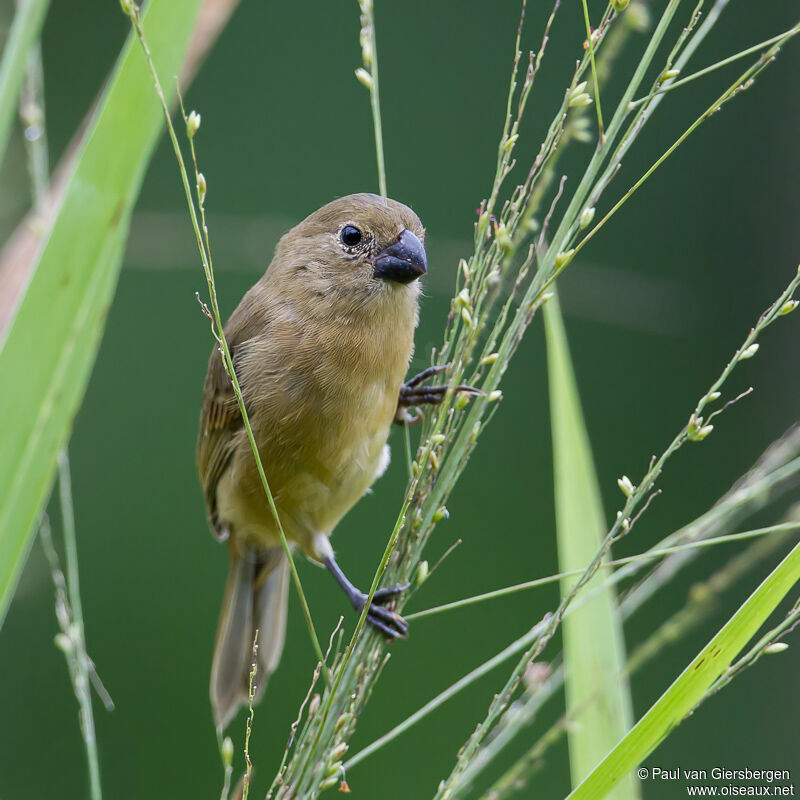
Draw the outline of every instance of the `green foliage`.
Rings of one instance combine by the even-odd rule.
[[[42,248],[31,279],[0,353],[0,415],[5,429],[0,442],[0,622],[5,615],[33,535],[34,523],[50,488],[58,451],[67,439],[90,374],[117,279],[132,208],[161,127],[161,112],[147,67],[129,36],[84,140],[57,217]],[[150,45],[158,71],[171,76],[179,71],[200,0],[160,0],[151,4],[146,15],[153,29]]]
[[[621,622],[614,588],[609,584],[563,621],[563,647],[568,717],[580,718],[580,724],[570,728],[568,734],[572,782],[575,787],[625,734],[632,724],[633,714],[628,682],[624,675],[625,649]],[[556,523],[560,571],[582,570],[591,562],[603,541],[606,529],[598,480],[594,466],[559,304],[555,295],[544,305],[544,321],[547,343],[551,425],[553,446]],[[617,800],[638,797],[637,778],[631,773],[624,777],[612,795]],[[567,597],[578,580],[578,576],[561,579],[562,597]],[[591,592],[604,581],[598,572],[582,589]]]
[[[624,738],[569,796],[573,800],[586,800],[605,797],[627,772],[643,762],[656,747],[693,709],[703,698],[717,679],[723,676],[735,657],[744,647],[800,578],[800,545],[797,545],[764,581],[717,634],[692,661],[668,689]]]

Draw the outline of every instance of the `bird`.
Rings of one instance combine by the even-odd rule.
[[[387,441],[393,423],[410,424],[418,417],[407,410],[441,402],[448,387],[425,384],[447,366],[433,366],[404,383],[413,352],[421,289],[419,280],[427,271],[424,227],[414,211],[400,202],[370,193],[343,196],[319,208],[281,237],[267,270],[243,298],[223,328],[254,437],[287,542],[330,572],[360,614],[369,597],[350,582],[337,562],[329,538],[341,519],[385,471],[391,458]],[[222,731],[248,699],[254,637],[258,631],[256,700],[260,697],[284,647],[289,581],[288,560],[260,478],[243,421],[219,348],[212,348],[203,389],[196,458],[209,524],[216,538],[227,543],[230,564],[212,659],[210,696],[215,725]],[[365,618],[389,640],[407,636],[407,621],[385,605],[408,587],[402,585],[377,590]],[[458,391],[477,391],[460,385]]]

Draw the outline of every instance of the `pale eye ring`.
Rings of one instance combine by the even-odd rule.
[[[345,246],[350,248],[355,247],[360,244],[363,238],[362,230],[353,225],[345,225],[340,232],[339,236],[341,241]]]

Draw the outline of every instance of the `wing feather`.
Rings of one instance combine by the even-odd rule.
[[[196,461],[205,499],[209,523],[215,535],[221,539],[227,538],[228,532],[217,514],[217,485],[231,463],[243,422],[230,379],[226,371],[219,347],[216,343],[210,356],[202,394],[202,409],[196,451]],[[256,303],[252,289],[243,299],[225,326],[225,333],[235,368],[237,367],[237,356],[243,345],[256,335],[264,335],[266,328],[262,306]],[[237,370],[243,394],[247,403],[247,387],[242,383],[241,376]]]

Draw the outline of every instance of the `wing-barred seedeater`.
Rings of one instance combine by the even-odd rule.
[[[427,272],[424,229],[417,215],[404,204],[371,194],[355,194],[335,200],[316,211],[282,237],[267,271],[243,298],[224,328],[263,465],[288,541],[331,572],[359,613],[367,599],[347,578],[336,562],[329,538],[337,523],[385,470],[389,461],[388,437],[392,423],[408,421],[406,408],[440,402],[446,386],[426,386],[425,381],[441,370],[432,367],[404,384],[404,378],[412,355],[420,291],[419,278]],[[241,704],[246,704],[254,633],[259,629],[258,694],[278,664],[284,641],[289,577],[288,563],[265,495],[231,384],[217,346],[210,356],[203,392],[197,459],[210,525],[215,535],[228,543],[230,565],[213,658],[210,691],[215,723],[224,729]],[[377,591],[366,619],[390,639],[407,635],[406,621],[385,605],[405,589],[402,585]]]

